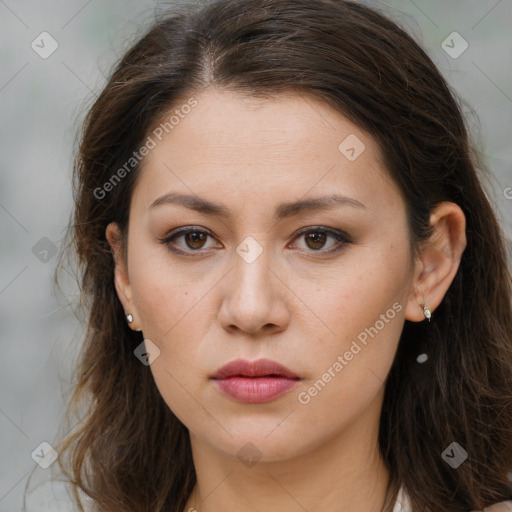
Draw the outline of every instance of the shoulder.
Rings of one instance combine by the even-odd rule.
[[[412,512],[410,501],[403,487],[401,487],[399,491],[395,505],[392,512]],[[483,511],[478,511],[474,510],[470,512],[512,512],[512,500],[508,500],[491,505],[493,506],[486,507]]]

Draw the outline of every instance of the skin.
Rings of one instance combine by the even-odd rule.
[[[434,315],[455,275],[466,243],[464,214],[456,204],[444,202],[430,216],[436,233],[415,260],[410,253],[404,199],[382,164],[379,146],[369,135],[317,99],[289,93],[268,99],[257,99],[211,88],[194,95],[199,103],[147,155],[132,197],[129,221],[127,261],[123,259],[118,228],[110,223],[106,233],[116,260],[115,284],[125,311],[135,318],[131,325],[159,348],[160,354],[150,366],[157,386],[168,406],[189,429],[198,483],[185,508],[203,512],[266,511],[381,511],[389,476],[378,450],[378,427],[386,377],[393,360],[405,319],[425,322],[421,304],[426,303]],[[238,358],[253,360],[265,357],[276,360],[302,377],[297,387],[279,398],[263,404],[242,404],[220,393],[208,378],[225,363]],[[360,332],[373,325],[397,302],[402,308],[306,405],[297,400],[347,351]],[[306,212],[276,222],[272,215],[278,204],[334,193],[342,194],[363,203],[364,208],[343,204],[326,211]],[[149,208],[156,199],[169,191],[196,195],[225,205],[232,213],[232,219],[222,219],[170,204]],[[211,232],[205,239],[182,236],[169,243],[194,256],[176,255],[158,240],[182,225]],[[366,148],[354,162],[346,158],[337,147],[349,134],[356,134]],[[250,235],[261,245],[262,254],[249,264],[235,250]],[[315,225],[348,233],[352,243],[340,244],[331,235],[323,240]],[[246,445],[260,457],[250,468],[236,454]],[[321,242],[308,241],[307,234],[297,235],[299,229],[310,226]],[[324,253],[337,245],[341,250],[331,254]]]

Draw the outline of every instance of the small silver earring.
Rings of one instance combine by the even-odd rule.
[[[427,306],[423,304],[419,306],[422,307],[424,314],[425,317],[430,323],[431,315],[432,317],[431,312]]]
[[[127,314],[126,317],[127,322],[130,324],[133,322],[133,315],[131,314]]]

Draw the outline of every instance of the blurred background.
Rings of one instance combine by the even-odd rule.
[[[0,512],[22,511],[22,497],[30,472],[35,468],[34,481],[44,481],[56,455],[52,452],[72,385],[72,372],[83,329],[68,303],[76,303],[77,291],[71,280],[62,294],[55,294],[52,285],[53,273],[72,206],[71,172],[77,132],[87,108],[103,86],[112,66],[138,34],[154,19],[155,9],[161,10],[164,4],[148,0],[66,0],[0,0],[1,39],[0,112],[1,125],[0,180],[0,340],[2,353],[0,359]],[[491,179],[485,183],[509,241],[512,233],[512,35],[510,29],[512,2],[505,0],[390,0],[364,2],[388,13],[422,44],[449,82],[463,99],[469,126],[491,172]],[[42,486],[28,496],[27,510],[71,510],[65,503],[62,489]]]

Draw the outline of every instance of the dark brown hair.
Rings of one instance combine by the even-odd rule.
[[[126,237],[130,200],[140,166],[136,166],[102,198],[96,193],[145,141],[152,127],[182,99],[210,86],[263,98],[293,92],[321,99],[375,138],[381,148],[386,168],[405,197],[412,250],[417,251],[430,235],[429,215],[441,200],[457,203],[465,213],[467,245],[454,280],[430,323],[406,321],[392,368],[387,379],[379,433],[379,445],[395,486],[403,485],[411,499],[413,511],[466,512],[512,497],[512,486],[506,474],[512,469],[512,334],[511,281],[502,231],[477,171],[485,171],[469,135],[458,99],[423,49],[399,25],[375,9],[356,2],[339,0],[214,0],[201,5],[176,8],[162,16],[119,61],[109,81],[86,116],[74,173],[75,206],[67,250],[78,256],[81,305],[87,311],[88,321],[76,386],[69,408],[86,403],[87,411],[77,428],[61,442],[59,459],[75,490],[92,498],[98,510],[109,512],[181,512],[196,482],[187,428],[175,417],[158,392],[148,366],[141,365],[132,352],[142,339],[140,334],[129,329],[114,287],[114,260],[104,232],[109,222],[117,222]],[[468,460],[453,470],[440,455],[454,441],[468,452]],[[429,360],[420,366],[415,359],[422,350],[428,352]]]

